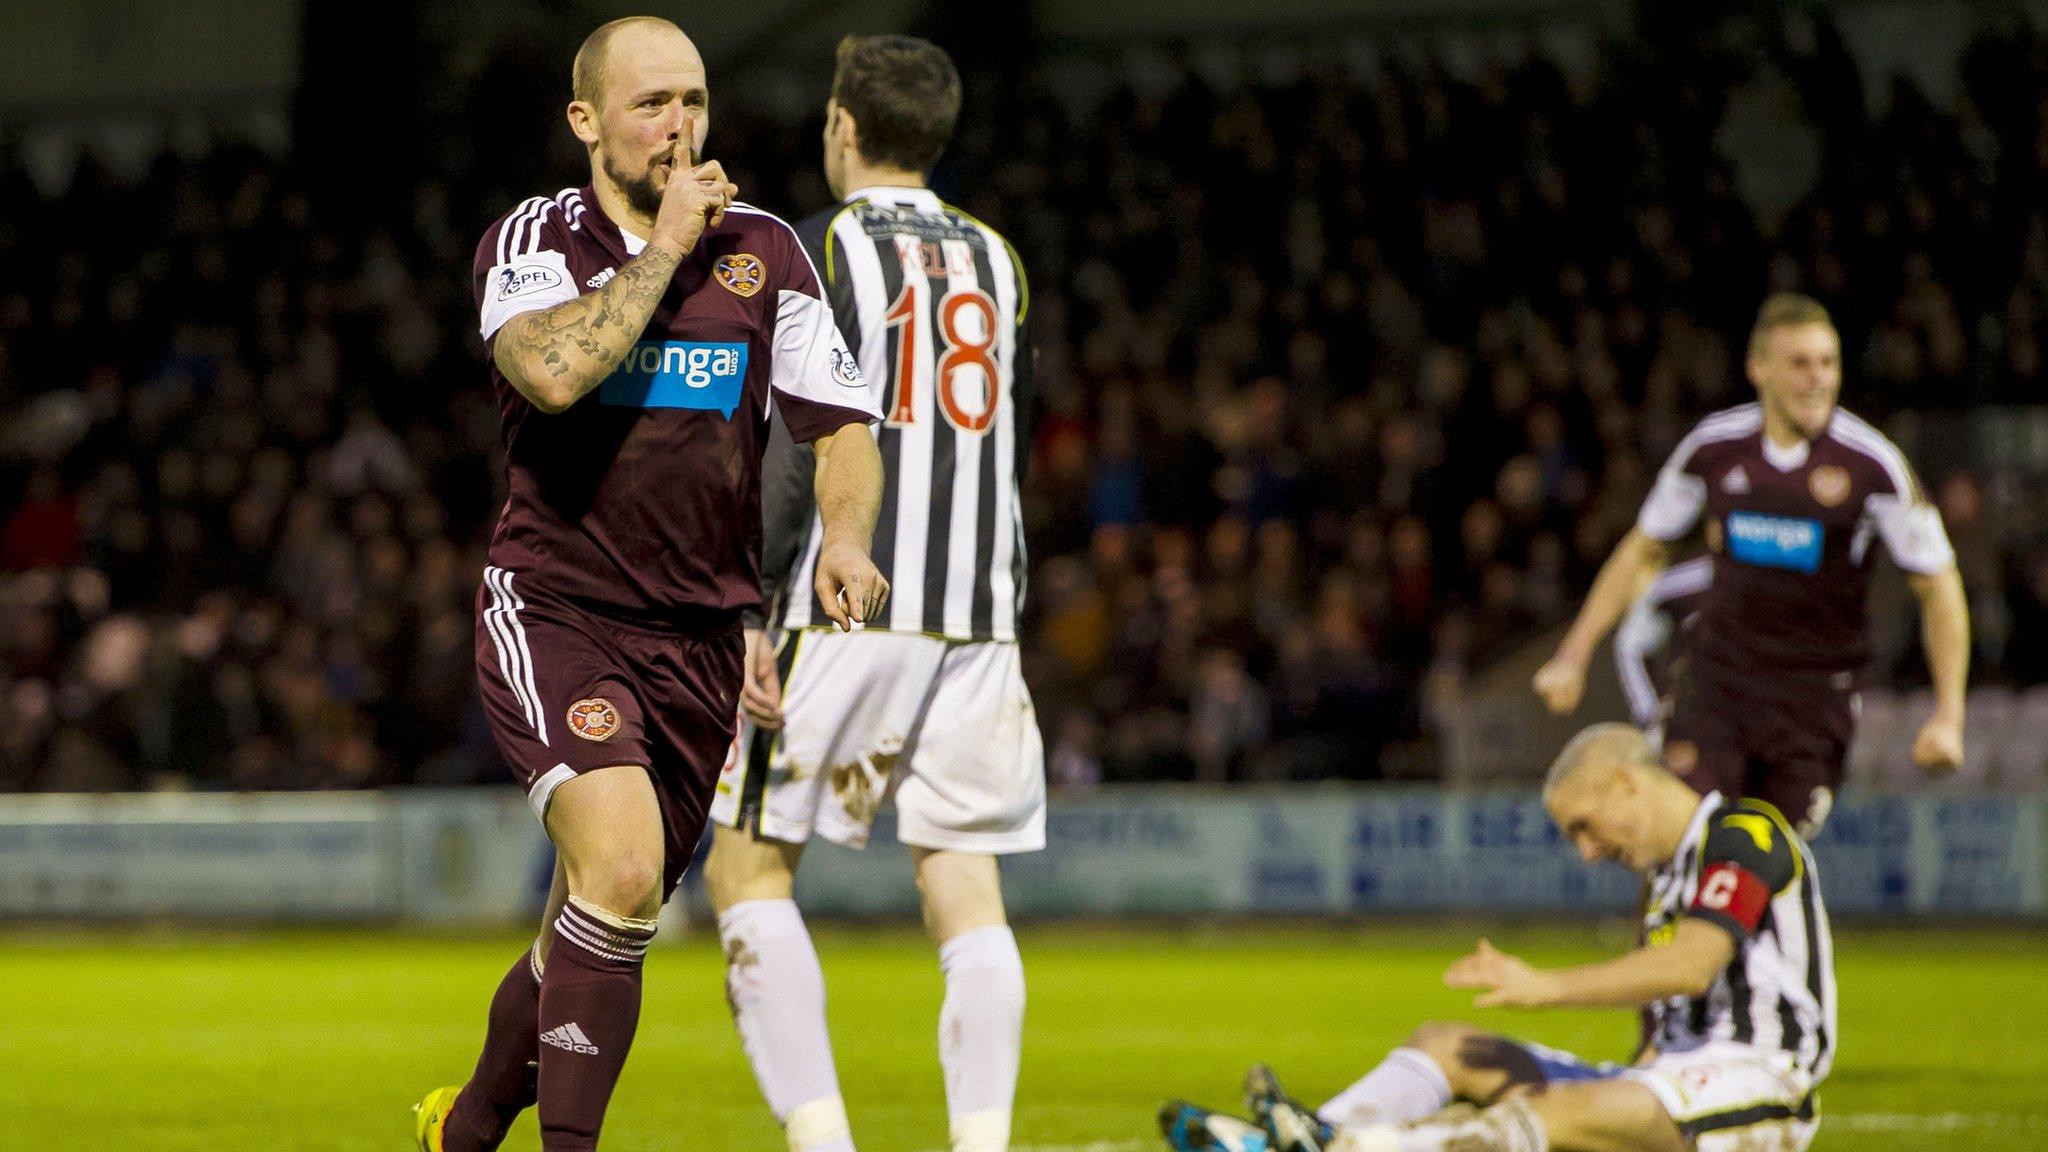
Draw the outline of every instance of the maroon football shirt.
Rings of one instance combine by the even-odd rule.
[[[1838,407],[1821,437],[1782,450],[1766,442],[1760,405],[1753,403],[1708,416],[1685,437],[1662,470],[1637,522],[1647,536],[1668,541],[1686,536],[1704,517],[1707,543],[1714,558],[1713,576],[1689,639],[1694,657],[1738,674],[1783,669],[1834,672],[1859,671],[1868,659],[1865,595],[1873,542],[1881,538],[1897,564],[1910,572],[1931,573],[1953,564],[1953,554],[1937,510],[1924,500],[1902,453],[1869,423]]]
[[[685,259],[639,340],[610,378],[565,411],[550,416],[531,405],[492,364],[491,381],[499,402],[510,494],[490,545],[490,564],[524,576],[520,585],[633,619],[672,624],[754,607],[759,603],[760,461],[771,411],[803,443],[852,423],[879,420],[878,403],[846,347],[814,270],[790,226],[771,214],[736,203]],[[510,319],[600,288],[645,245],[606,217],[590,187],[527,200],[486,232],[474,257],[474,287],[486,342]]]

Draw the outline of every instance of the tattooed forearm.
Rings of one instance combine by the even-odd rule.
[[[614,370],[646,326],[672,278],[681,256],[667,245],[652,244],[600,289],[547,309],[515,317],[498,332],[493,352],[495,362],[510,382],[537,407],[548,412],[562,411],[593,389]]]

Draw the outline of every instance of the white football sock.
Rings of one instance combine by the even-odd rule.
[[[1375,1123],[1402,1123],[1430,1117],[1450,1104],[1453,1092],[1441,1067],[1420,1049],[1404,1047],[1395,1049],[1377,1067],[1316,1110],[1319,1118],[1334,1126],[1363,1126]]]
[[[738,1033],[767,1103],[785,1129],[792,1152],[854,1152],[827,1033],[825,986],[816,951],[795,903],[786,899],[745,901],[730,907],[717,920],[727,960],[727,990]]]
[[[1002,1152],[1008,1146],[1012,1108],[1021,1057],[1022,1027],[1026,996],[1023,967],[1013,934],[1006,925],[994,925],[961,933],[940,945],[940,959],[946,990],[940,1018],[940,1052],[947,1094],[953,1152]]]

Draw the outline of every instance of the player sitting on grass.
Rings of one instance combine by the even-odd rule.
[[[1174,1101],[1161,1111],[1161,1126],[1176,1152],[1686,1152],[1802,1152],[1816,1127],[1814,1090],[1828,1070],[1837,1039],[1831,939],[1811,853],[1775,809],[1754,800],[1730,806],[1717,792],[1701,797],[1662,767],[1642,732],[1622,724],[1603,724],[1584,730],[1567,745],[1549,772],[1543,793],[1549,813],[1588,863],[1614,859],[1647,876],[1643,946],[1606,962],[1546,971],[1482,942],[1444,975],[1451,987],[1482,989],[1477,1007],[1649,1007],[1646,1048],[1632,1066],[1599,1064],[1455,1023],[1425,1024],[1369,1074],[1314,1112],[1291,1101],[1263,1065],[1246,1077],[1250,1122]]]

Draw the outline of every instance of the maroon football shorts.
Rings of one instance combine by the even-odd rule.
[[[479,591],[476,636],[478,679],[484,711],[495,740],[543,822],[555,789],[576,775],[605,767],[631,765],[647,770],[660,805],[665,837],[664,900],[680,880],[704,827],[712,791],[734,739],[744,646],[738,621],[694,633],[654,630],[601,617],[534,590],[525,577],[491,566]]]
[[[1818,833],[1844,777],[1855,720],[1856,699],[1852,677],[1839,673],[1779,670],[1752,675],[1735,674],[1694,657],[1686,659],[1675,675],[1671,716],[1664,729],[1664,764],[1702,794],[1718,790],[1730,799],[1750,797],[1772,804],[1808,838]]]

